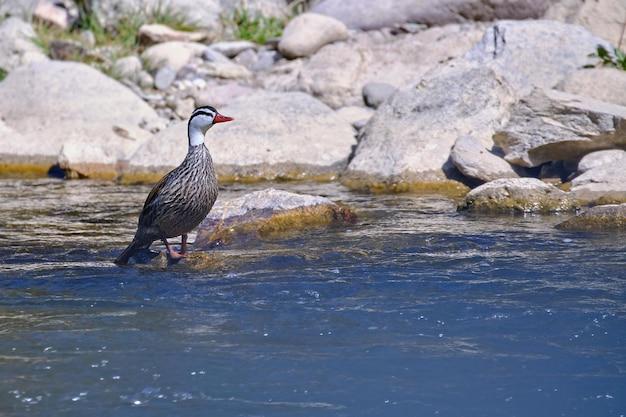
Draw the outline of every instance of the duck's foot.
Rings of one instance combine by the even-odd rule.
[[[179,252],[172,248],[170,248],[167,252],[168,255],[170,259],[175,260],[179,260],[186,257],[188,255],[185,253]]]

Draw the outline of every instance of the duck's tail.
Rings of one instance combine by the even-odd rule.
[[[147,242],[140,240],[135,237],[129,245],[117,258],[114,263],[118,265],[127,265],[130,258],[139,250],[149,247],[151,242]]]

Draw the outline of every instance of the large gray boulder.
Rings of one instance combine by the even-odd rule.
[[[565,192],[551,185],[534,178],[513,178],[509,179],[499,179],[484,184],[474,189],[467,194],[464,200],[459,206],[460,210],[490,213],[548,213],[575,210],[578,206],[574,199]]]
[[[0,68],[10,72],[15,68],[27,64],[46,60],[48,59],[42,52],[32,41],[37,37],[31,25],[16,17],[11,17],[0,23]]]
[[[556,229],[583,231],[606,230],[622,230],[626,229],[626,203],[621,204],[612,204],[595,206],[585,210],[573,217],[556,225]]]
[[[9,128],[20,133],[22,140],[3,139],[0,143],[0,158],[5,163],[40,169],[49,167],[56,162],[62,148],[66,149],[68,158],[64,158],[67,168],[76,170],[84,175],[99,177],[100,164],[126,158],[151,136],[149,129],[159,127],[162,123],[153,109],[126,87],[87,65],[72,62],[46,61],[16,68],[0,85],[0,116]],[[111,170],[109,165],[103,177],[111,178]]]
[[[275,65],[271,72],[262,74],[261,81],[266,88],[274,90],[301,90],[313,95],[334,108],[363,104],[362,89],[369,82],[387,83],[397,88],[419,80],[426,73],[441,64],[466,53],[482,36],[483,30],[480,25],[470,24],[468,25],[452,25],[427,29],[416,34],[409,34],[389,37],[378,32],[357,34],[348,41],[334,43],[323,47],[307,61],[291,61],[282,65]]]
[[[515,178],[519,177],[518,173],[514,170],[510,164],[501,157],[491,152],[477,139],[469,135],[463,135],[457,139],[450,153],[451,160],[458,170],[465,176],[486,182],[501,178]]]
[[[242,239],[277,237],[337,223],[352,223],[356,217],[352,211],[346,207],[342,207],[325,197],[299,194],[270,188],[247,194],[241,197],[230,200],[219,199],[209,214],[199,227],[194,247],[198,249],[207,249],[213,246],[234,243],[241,243]]]
[[[588,201],[605,203],[626,202],[626,158],[621,158],[608,163],[591,168],[571,181],[571,191],[578,199]]]
[[[626,106],[626,71],[615,68],[607,67],[599,67],[597,68],[587,68],[576,71],[564,79],[557,87],[559,90],[573,94],[579,95],[610,103]]]
[[[432,25],[470,21],[491,21],[499,19],[517,19],[538,18],[544,14],[550,4],[550,0],[501,0],[497,2],[486,0],[343,0],[323,0],[313,7],[314,12],[331,16],[342,21],[350,28],[368,30],[390,27],[403,23],[414,22]]]
[[[557,20],[582,26],[594,34],[610,42],[614,45],[618,45],[623,33],[623,24],[626,20],[626,2],[622,0],[596,0],[590,1],[568,0],[560,0],[553,3],[546,13],[545,18]]]
[[[593,35],[582,27],[553,21],[539,20],[537,21],[505,21],[497,22],[486,31],[481,41],[477,44],[465,55],[466,59],[488,67],[506,79],[521,96],[528,94],[535,87],[552,88],[569,74],[587,65],[595,63],[597,59],[591,57],[598,45],[610,46],[606,41]]]
[[[314,13],[303,13],[289,22],[282,35],[278,48],[282,55],[288,58],[293,58],[309,56],[316,52],[323,46],[333,42],[345,40],[348,38],[348,32],[346,26],[341,22],[330,17]]]
[[[234,117],[235,121],[217,126],[208,133],[206,144],[212,155],[221,181],[254,180],[284,178],[297,179],[328,179],[336,177],[344,168],[356,142],[353,130],[349,123],[337,116],[334,111],[314,98],[302,93],[259,93],[234,99],[224,109],[219,109],[221,113]],[[178,165],[187,152],[187,140],[186,123],[179,123],[172,126],[157,135],[143,146],[130,158],[128,171],[125,175],[127,181],[150,181],[156,179],[168,169]]]
[[[538,166],[548,161],[577,159],[592,151],[611,148],[626,147],[626,107],[611,104],[554,90],[544,91],[537,89],[530,95],[522,99],[513,107],[510,120],[504,129],[497,132],[494,137],[494,142],[505,151],[505,159],[516,165],[531,167]]]
[[[362,132],[362,138],[343,178],[346,184],[359,188],[370,188],[375,184],[441,182],[453,175],[453,165],[449,162],[450,150],[459,136],[471,134],[485,147],[491,147],[491,137],[494,131],[500,127],[506,118],[508,109],[513,99],[511,93],[504,83],[488,68],[474,67],[458,62],[433,73],[432,77],[423,79],[419,84],[400,90],[380,107]]]

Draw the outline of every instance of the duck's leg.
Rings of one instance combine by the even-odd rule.
[[[187,252],[187,242],[188,236],[187,234],[183,234],[181,237],[181,255],[185,255]]]
[[[184,253],[180,253],[170,246],[166,238],[162,238],[162,242],[165,244],[167,252],[171,259],[180,259],[186,256]]]

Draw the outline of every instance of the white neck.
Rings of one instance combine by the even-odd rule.
[[[196,126],[190,125],[188,131],[189,142],[189,146],[192,147],[198,146],[203,144],[204,142],[205,133],[199,128]]]

